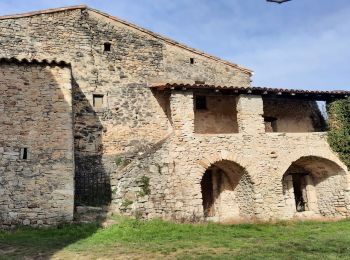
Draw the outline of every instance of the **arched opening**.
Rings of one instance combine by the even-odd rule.
[[[346,216],[345,187],[345,171],[336,163],[324,158],[310,156],[306,157],[303,157],[292,163],[284,175],[282,180],[283,186],[283,191],[288,213],[298,215],[312,216],[337,217]]]
[[[251,180],[245,170],[237,164],[230,161],[224,160],[211,165],[205,172],[201,181],[201,187],[203,202],[203,212],[205,218],[217,221],[231,220],[244,218],[245,219],[250,218],[254,215],[253,196],[253,188]]]

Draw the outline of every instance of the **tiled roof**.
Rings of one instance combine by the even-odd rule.
[[[135,29],[152,36],[163,41],[167,43],[181,48],[189,51],[198,55],[214,60],[224,64],[238,69],[245,73],[252,74],[252,70],[245,68],[233,63],[226,61],[214,56],[205,53],[199,50],[192,48],[180,43],[166,37],[158,34],[146,29],[140,27],[136,25],[108,14],[95,9],[89,7],[85,5],[80,5],[76,6],[67,7],[50,9],[32,12],[12,15],[0,16],[0,20],[10,19],[14,19],[33,16],[45,14],[65,11],[79,9],[86,9],[92,11],[101,15]]]
[[[58,66],[68,66],[71,64],[67,62],[62,60],[57,60],[39,59],[35,59],[17,58],[13,57],[11,58],[0,58],[0,63],[25,63],[49,65]]]
[[[188,84],[170,83],[165,84],[154,84],[149,87],[154,88],[161,90],[168,89],[177,89],[181,90],[190,89],[209,89],[219,91],[230,91],[239,94],[275,95],[275,96],[308,98],[322,100],[326,99],[339,98],[343,98],[350,97],[350,91],[342,90],[327,91],[319,90],[310,90],[290,89],[278,88],[256,87],[250,87],[228,86],[222,86],[202,84]]]

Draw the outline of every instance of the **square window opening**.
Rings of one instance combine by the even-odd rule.
[[[104,104],[103,100],[104,96],[100,94],[93,94],[93,106],[96,108],[103,108],[103,102]]]
[[[227,95],[217,94],[196,93],[194,96],[194,133],[199,134],[227,134],[238,133],[237,105],[237,96],[233,95]]]
[[[265,132],[277,132],[277,118],[273,117],[264,117],[265,128]]]
[[[105,43],[104,44],[104,52],[110,52],[111,50],[111,43],[107,42]]]
[[[195,109],[198,110],[207,110],[207,100],[205,96],[196,96],[195,99]]]

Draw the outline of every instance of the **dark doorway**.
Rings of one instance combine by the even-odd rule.
[[[214,207],[214,194],[213,189],[212,172],[211,170],[207,170],[204,175],[201,182],[201,187],[203,199],[203,203],[204,215],[206,217],[211,217],[215,215]]]
[[[306,184],[306,178],[307,174],[302,174],[298,173],[296,174],[292,174],[293,185],[295,201],[296,208],[297,212],[301,212],[306,211],[307,203]]]

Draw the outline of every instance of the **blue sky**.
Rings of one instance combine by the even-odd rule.
[[[48,8],[85,4],[166,36],[190,46],[254,70],[253,85],[258,86],[331,90],[340,89],[350,90],[350,0],[293,0],[281,5],[268,3],[264,0],[118,0],[111,1],[105,0],[37,0],[0,0],[0,15],[11,14]]]

